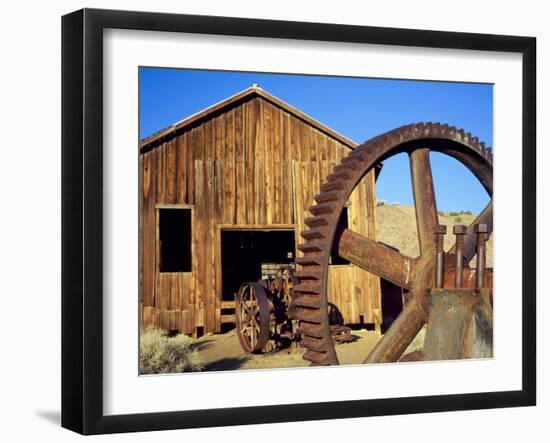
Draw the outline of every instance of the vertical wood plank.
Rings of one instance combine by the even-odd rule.
[[[214,295],[215,281],[215,262],[214,249],[212,244],[213,240],[214,227],[217,219],[216,196],[214,183],[215,177],[215,161],[206,161],[206,193],[205,198],[207,202],[206,216],[203,220],[205,227],[206,235],[203,243],[206,254],[206,272],[204,312],[205,318],[205,332],[214,332],[215,328],[215,299]]]
[[[194,165],[195,187],[195,218],[193,240],[194,242],[193,271],[195,278],[194,287],[195,285],[195,322],[197,325],[201,310],[204,308],[205,274],[206,251],[204,247],[205,235],[205,230],[204,221],[207,215],[205,208],[205,185],[204,160],[195,160]]]
[[[289,114],[285,112],[282,115],[283,120],[282,127],[282,147],[281,176],[281,203],[283,208],[282,211],[282,222],[286,224],[293,224],[293,196],[290,190],[292,181],[292,171],[290,167],[291,156],[290,151],[291,147],[290,118]]]
[[[245,131],[246,139],[246,157],[245,174],[244,178],[247,191],[246,194],[246,222],[251,224],[256,222],[256,201],[257,189],[255,189],[257,171],[255,171],[255,151],[260,148],[256,145],[257,131],[257,117],[258,113],[256,108],[259,107],[259,99],[254,99],[246,103],[246,127]]]
[[[186,172],[189,167],[187,163],[188,137],[188,133],[185,132],[176,139],[177,175],[176,183],[177,193],[176,203],[183,204],[187,203],[187,176]]]
[[[222,160],[224,156],[225,148],[225,119],[224,114],[216,117],[213,121],[214,126],[215,148],[213,160]]]
[[[177,170],[176,153],[176,141],[174,138],[167,142],[166,147],[166,169],[164,173],[166,174],[166,184],[165,203],[171,204],[176,202],[176,196],[177,198],[176,189]]]
[[[195,128],[188,133],[186,141],[187,151],[186,159],[187,183],[187,200],[188,204],[195,204],[195,160],[196,156],[195,152],[197,148],[198,143],[200,143],[198,134],[199,130]]]
[[[235,109],[235,183],[236,205],[235,223],[240,224],[246,223],[246,203],[245,169],[246,165],[245,158],[245,138],[244,133],[245,125],[244,120],[246,116],[245,105],[242,105]]]
[[[266,112],[268,112],[269,104],[262,99],[255,99],[254,115],[255,121],[254,137],[255,153],[254,157],[255,181],[254,185],[255,195],[255,209],[253,218],[248,218],[256,224],[266,224],[267,198],[267,191],[266,187],[267,183],[266,178],[269,156],[265,151],[267,147],[265,139],[268,130],[266,126]]]
[[[235,215],[235,141],[234,137],[235,133],[235,123],[234,118],[235,114],[234,110],[230,110],[225,116],[224,122],[225,126],[225,149],[224,156],[221,160],[223,161],[224,185],[224,189],[221,191],[223,195],[223,215],[222,222],[226,224],[234,223]]]
[[[272,186],[273,192],[272,202],[273,206],[273,223],[278,224],[282,223],[282,214],[281,207],[282,203],[281,192],[281,181],[282,147],[282,129],[281,110],[279,109],[273,108],[272,118],[273,117],[272,131],[273,151],[272,155],[273,161],[273,169],[272,178],[273,182]]]
[[[143,241],[141,250],[143,267],[142,282],[142,301],[144,306],[153,306],[154,302],[156,264],[155,259],[155,240],[156,230],[155,211],[156,189],[156,156],[154,152],[149,152],[144,155],[143,183],[144,213],[143,218],[142,235]]]
[[[214,136],[215,138],[214,131],[215,129],[212,120],[208,120],[201,125],[204,132],[204,146],[203,148],[205,153],[203,158],[207,161],[212,161],[215,156],[215,141]]]
[[[163,152],[164,144],[151,151],[156,158],[155,170],[156,176],[156,199],[155,197],[157,203],[164,203],[164,183],[163,166],[164,168],[163,161]]]

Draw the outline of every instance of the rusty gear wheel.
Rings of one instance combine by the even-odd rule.
[[[328,314],[327,285],[329,258],[333,247],[350,262],[410,291],[413,297],[366,359],[365,363],[397,361],[427,320],[426,295],[434,285],[436,253],[435,235],[438,219],[429,155],[429,151],[437,151],[461,161],[477,178],[492,199],[493,189],[492,151],[475,137],[461,129],[438,123],[419,123],[401,127],[369,140],[354,150],[335,167],[315,198],[316,204],[308,209],[312,216],[304,221],[309,229],[300,234],[306,241],[298,247],[305,255],[297,260],[302,269],[294,274],[301,282],[294,287],[294,303],[297,317],[300,322],[298,331],[302,336],[305,349],[304,358],[314,365],[332,365],[339,364],[332,339]],[[338,222],[346,200],[364,176],[378,163],[402,151],[409,155],[420,250],[420,256],[413,259],[348,229],[339,229]],[[485,223],[492,233],[492,200],[467,230],[463,254],[468,262],[475,254],[474,224]]]

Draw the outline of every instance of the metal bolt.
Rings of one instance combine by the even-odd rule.
[[[436,284],[436,288],[443,288],[443,277],[444,255],[444,248],[443,250],[444,242],[444,236],[447,232],[447,227],[444,225],[438,225],[436,229]]]
[[[455,278],[455,288],[461,288],[463,284],[463,273],[464,257],[463,253],[464,245],[464,237],[467,232],[467,227],[464,225],[455,225],[453,228],[453,232],[456,237],[456,255]]]
[[[486,239],[488,231],[487,224],[478,224],[474,226],[474,231],[477,236],[477,255],[476,278],[476,288],[483,288],[485,285],[485,275],[484,275],[486,263]]]

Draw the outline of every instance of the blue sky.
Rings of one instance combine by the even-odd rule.
[[[265,90],[316,119],[345,136],[359,143],[401,125],[422,121],[442,122],[464,128],[492,146],[493,122],[493,85],[417,81],[254,73],[150,68],[140,68],[140,139],[147,136],[244,89],[256,82]],[[482,187],[468,170],[455,160],[434,152],[431,157],[438,209],[444,211],[470,210],[476,213],[481,211],[489,199]],[[403,154],[386,160],[376,186],[377,198],[412,205],[412,194],[407,156]]]

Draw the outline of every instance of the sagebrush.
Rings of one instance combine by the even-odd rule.
[[[148,326],[142,329],[140,336],[140,374],[147,374],[174,373],[202,371],[204,364],[199,354],[197,349],[193,346],[194,340],[187,336],[181,334],[171,337],[168,336],[160,329]]]

